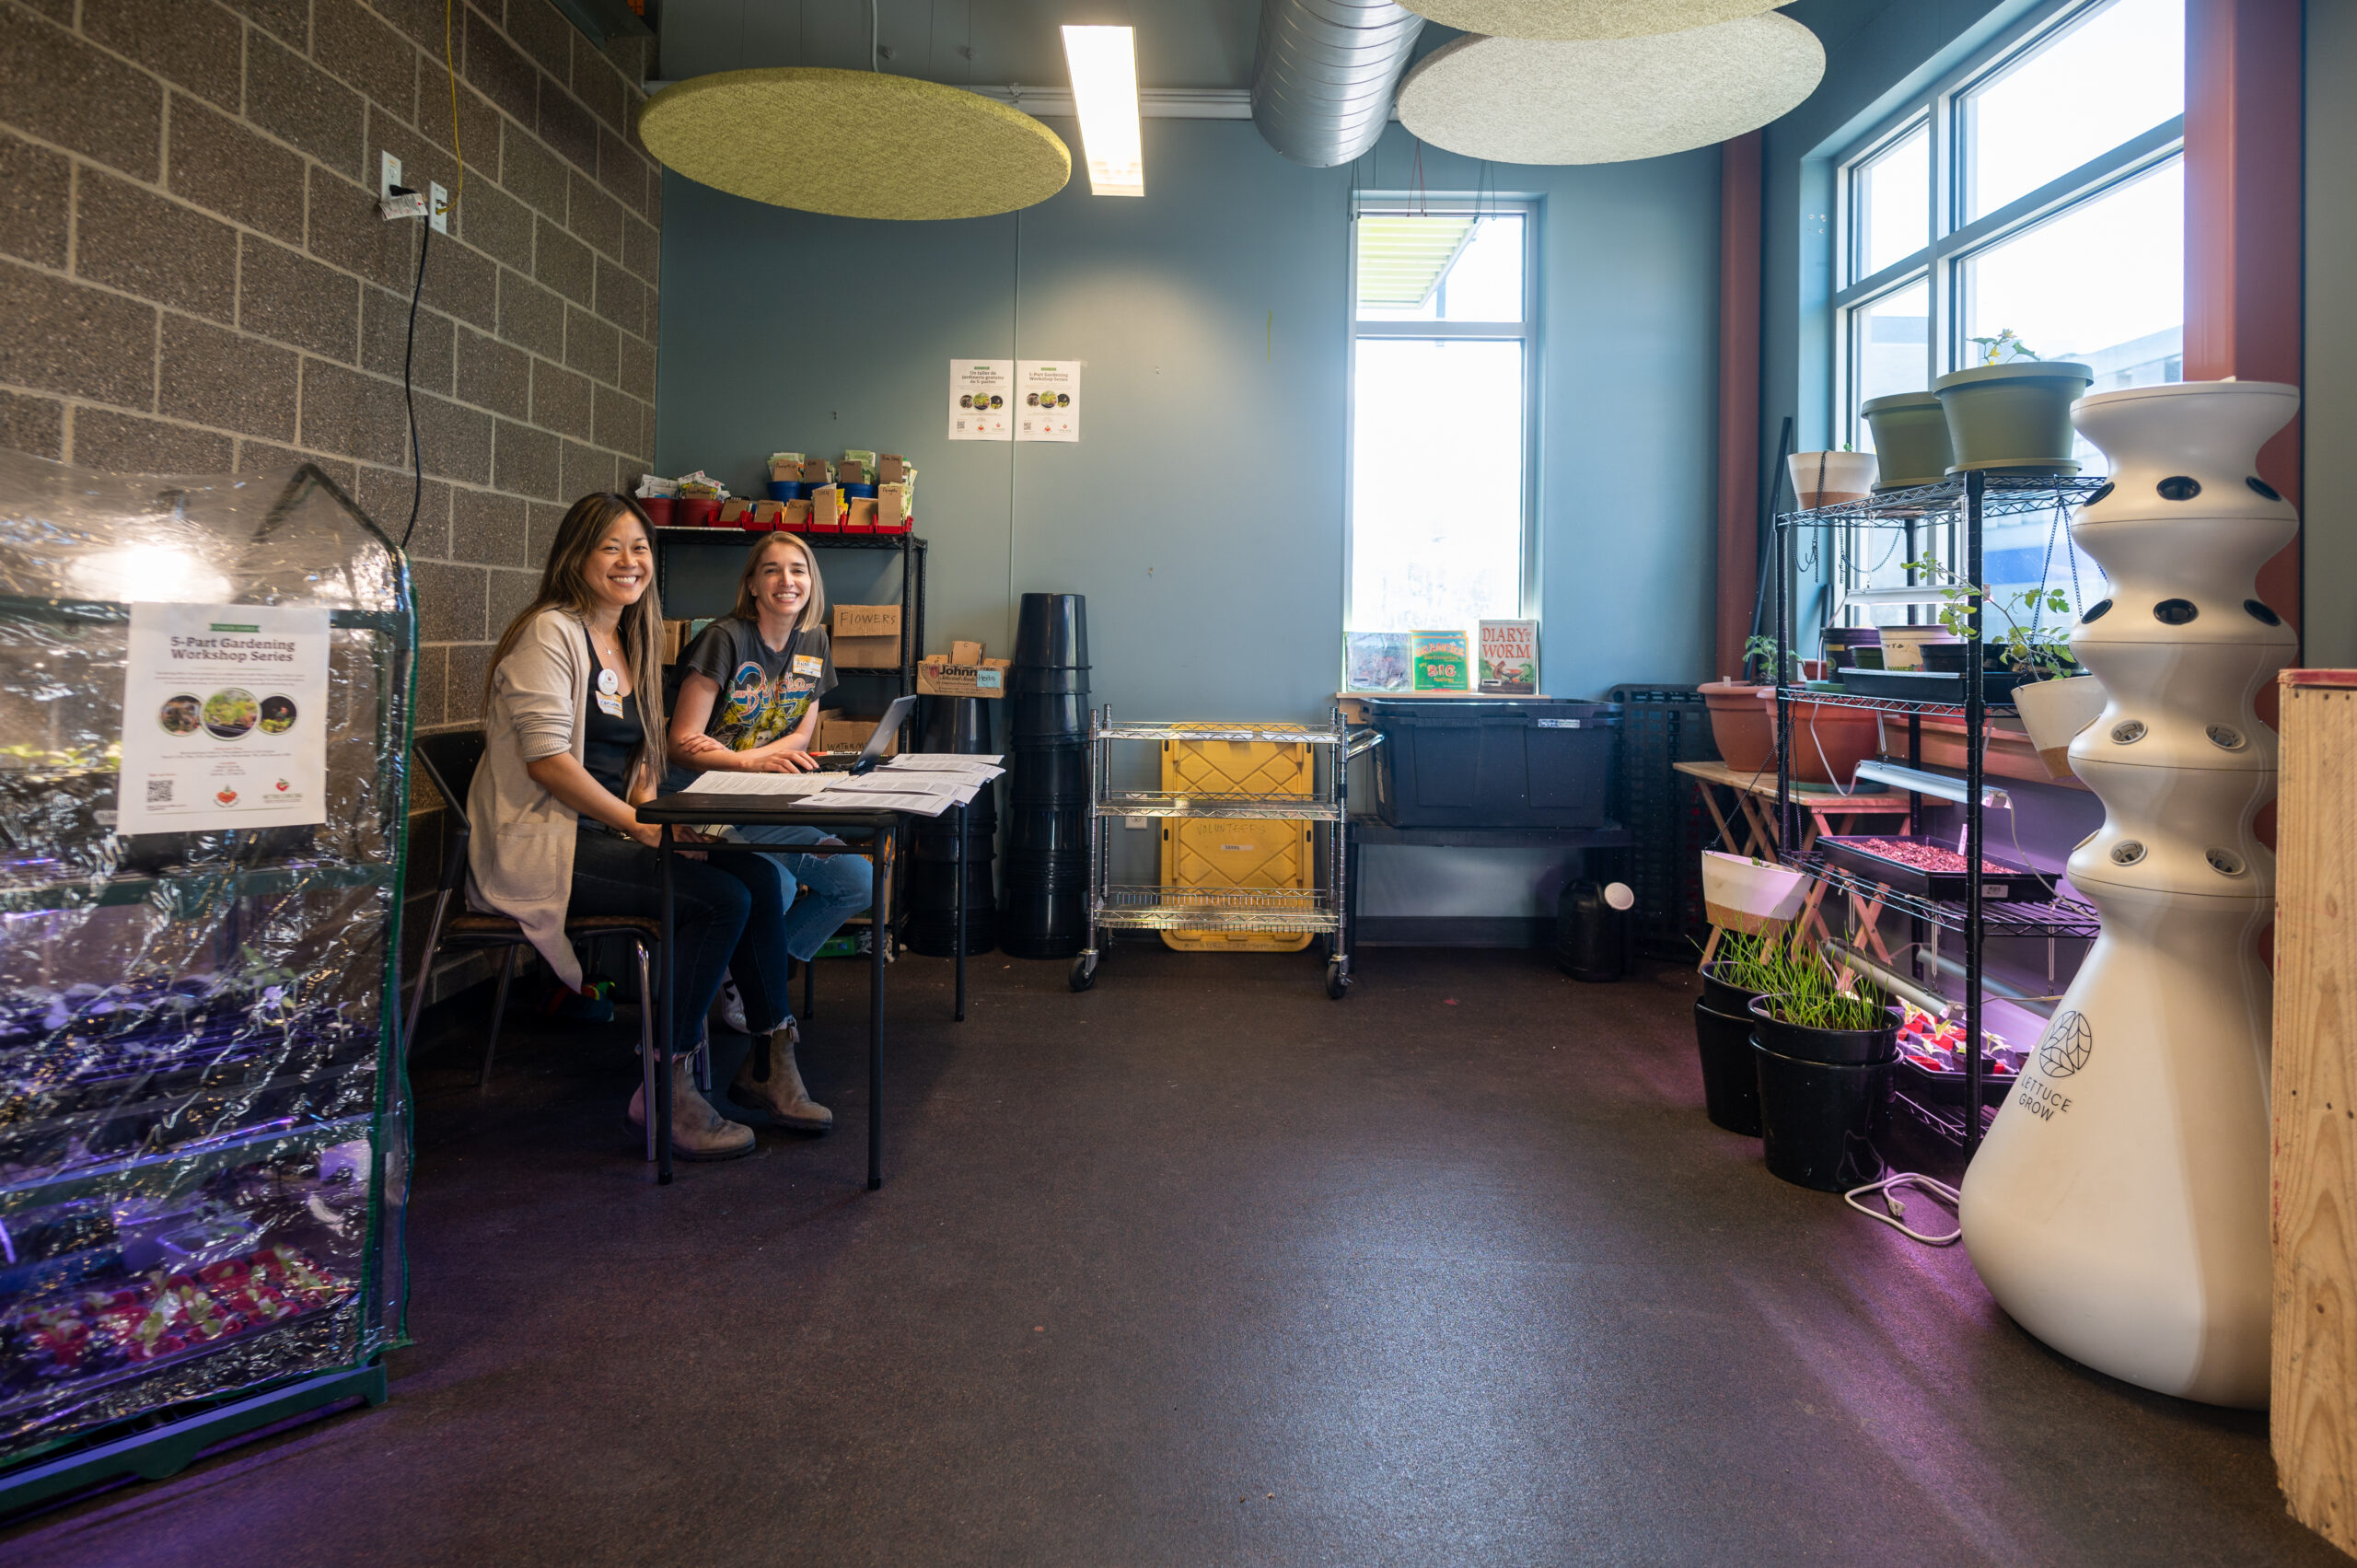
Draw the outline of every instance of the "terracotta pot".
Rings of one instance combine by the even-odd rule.
[[[1850,785],[1858,762],[1879,752],[1879,724],[1874,711],[1810,702],[1793,703],[1794,750],[1793,772],[1797,782]],[[1701,685],[1714,738],[1725,765],[1738,773],[1769,775],[1775,770],[1775,707],[1773,689],[1745,682],[1721,682]]]

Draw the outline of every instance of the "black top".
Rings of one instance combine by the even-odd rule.
[[[721,689],[705,731],[731,750],[750,750],[771,743],[794,731],[812,703],[824,697],[836,684],[828,633],[823,629],[794,630],[782,648],[770,648],[762,640],[757,624],[728,616],[715,620],[682,652],[680,668],[707,676]]]
[[[591,652],[590,670],[585,689],[584,765],[597,782],[619,798],[627,799],[627,781],[638,754],[644,745],[645,734],[634,692],[622,698],[620,717],[608,713],[598,704],[598,663],[594,641],[585,628],[585,640],[589,642]]]

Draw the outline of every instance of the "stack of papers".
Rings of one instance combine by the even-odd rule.
[[[953,807],[970,804],[984,784],[1003,775],[999,757],[924,754],[893,758],[865,776],[840,772],[710,772],[691,784],[691,793],[791,798],[796,808],[900,811],[935,818]]]

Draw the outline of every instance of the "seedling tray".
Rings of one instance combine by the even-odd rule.
[[[1920,1104],[1960,1107],[1966,1099],[1967,1079],[1963,1071],[1938,1071],[1923,1068],[1902,1053],[1897,1062],[1900,1090]],[[1992,1063],[1984,1061],[1982,1100],[1984,1105],[2000,1105],[2019,1076],[2017,1073],[1997,1073]]]
[[[1820,837],[1815,843],[1829,863],[1899,892],[1934,900],[1962,902],[1967,897],[1968,872],[1962,867],[1950,871],[1931,871],[1883,854],[1866,846],[1875,842],[1907,844],[1953,853],[1952,845],[1895,834]],[[1981,895],[1985,902],[2045,902],[2054,898],[2056,878],[1983,850],[1983,862],[2001,869],[1982,872]]]

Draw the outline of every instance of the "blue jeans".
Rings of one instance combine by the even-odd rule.
[[[807,962],[848,918],[868,908],[872,900],[873,869],[870,861],[861,855],[843,854],[826,855],[765,853],[757,858],[773,867],[784,914],[783,922],[784,948],[796,959]],[[832,841],[832,836],[814,826],[749,826],[732,830],[733,835],[755,845],[808,845]],[[807,896],[796,900],[797,883],[809,891]]]
[[[786,912],[792,884],[780,895],[776,870],[768,855],[714,846],[702,858],[674,857],[674,941],[669,964],[679,1048],[684,1053],[698,1038],[724,976],[733,976],[745,1001],[748,1025],[756,1034],[780,1028],[791,1016],[786,1004]],[[568,915],[660,916],[659,852],[628,840],[587,830],[577,834]]]

